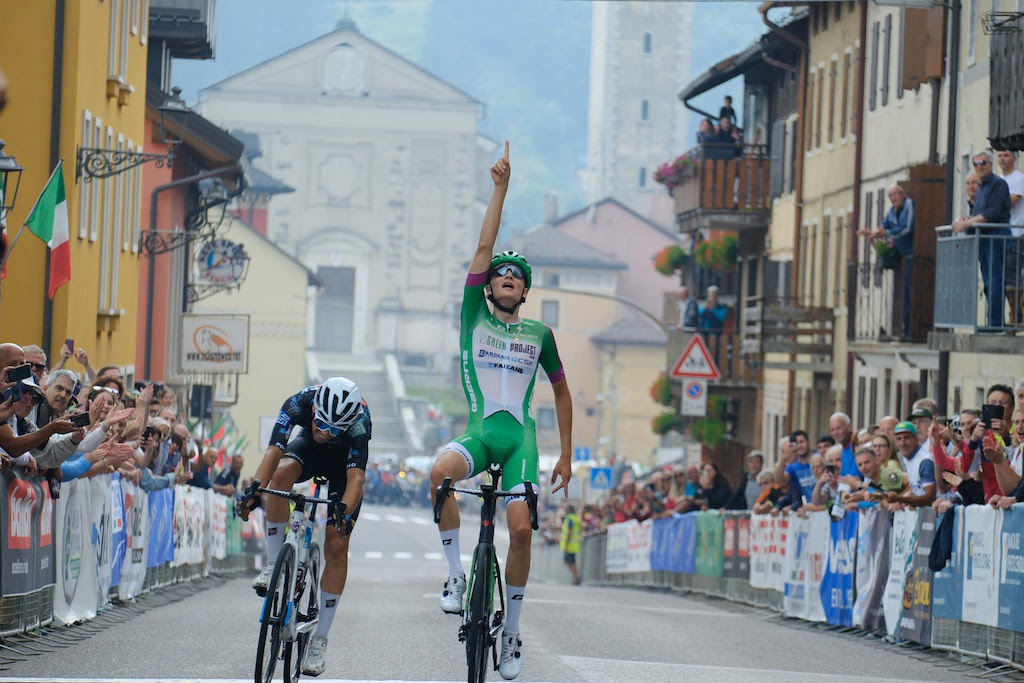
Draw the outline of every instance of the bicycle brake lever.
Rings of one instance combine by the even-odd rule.
[[[434,507],[434,521],[436,525],[440,523],[442,509],[450,491],[452,479],[448,477],[443,480],[442,485],[437,488]]]
[[[537,511],[538,499],[537,492],[535,491],[531,482],[525,482],[526,494],[531,527],[535,531],[539,530],[538,509]]]
[[[346,504],[341,501],[339,492],[331,492],[329,497],[334,518],[334,523],[337,529],[341,529],[342,520],[344,517],[346,509]]]

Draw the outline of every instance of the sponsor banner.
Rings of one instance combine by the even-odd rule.
[[[233,511],[234,499],[228,499],[228,505],[232,508],[228,513],[226,519],[226,551],[227,555],[232,556],[242,555],[243,551],[241,532],[241,520]]]
[[[768,577],[769,587],[780,592],[784,592],[785,582],[786,550],[788,539],[790,520],[789,516],[770,517],[770,533],[767,545],[767,551],[769,559],[768,566]]]
[[[821,592],[821,585],[827,566],[831,523],[829,515],[823,511],[809,513],[810,528],[805,553],[807,558],[806,587],[805,592],[808,597],[806,619],[810,621],[824,622],[826,618],[825,612],[820,598]]]
[[[999,575],[999,604],[998,627],[1024,633],[1024,612],[1021,608],[1021,600],[1024,595],[1024,551],[1022,551],[1022,536],[1024,536],[1024,506],[1017,505],[1003,513],[1000,540],[1001,553]]]
[[[54,595],[53,613],[55,625],[65,625],[95,617],[96,611],[96,565],[91,538],[92,528],[91,485],[88,480],[77,479],[61,485],[61,494],[56,503],[57,534],[56,543],[57,586]]]
[[[672,571],[671,551],[673,550],[673,538],[676,524],[674,517],[657,518],[652,521],[652,537],[650,562],[652,571]]]
[[[954,515],[951,556],[943,570],[934,574],[932,582],[932,618],[944,618],[960,621],[962,614],[963,556],[963,548],[964,506],[956,506],[945,514]]]
[[[102,607],[109,602],[109,592],[111,581],[113,562],[113,508],[111,498],[111,475],[103,474],[87,480],[90,486],[91,515],[90,524],[91,548],[94,556],[95,586],[95,605],[97,609]]]
[[[175,490],[168,488],[149,492],[147,498],[149,509],[150,529],[147,568],[154,568],[174,560],[173,518]]]
[[[918,510],[915,546],[903,596],[902,613],[897,634],[899,638],[927,645],[931,644],[931,605],[932,573],[928,566],[928,558],[934,537],[936,525],[936,514],[932,508],[922,508]]]
[[[1002,511],[997,511],[986,505],[972,505],[965,508],[963,553],[962,620],[983,625],[998,626],[999,584],[997,543],[1001,532]]]
[[[210,553],[213,559],[222,560],[226,558],[227,554],[226,541],[227,537],[228,499],[224,496],[209,490],[207,494],[210,523],[208,532]]]
[[[918,510],[901,510],[894,513],[890,539],[890,556],[889,571],[882,603],[887,632],[894,637],[897,633],[903,608],[905,581],[910,570],[916,543]]]
[[[695,574],[714,577],[721,577],[723,572],[723,519],[717,510],[698,512],[697,523],[697,534],[695,566]]]
[[[204,560],[204,545],[206,537],[206,501],[203,489],[197,489],[190,486],[175,486],[173,514],[174,529],[173,533],[174,553],[171,563],[172,567],[188,564],[201,564]]]
[[[723,518],[723,577],[728,578],[748,580],[750,572],[749,554],[750,532],[750,515],[746,512],[727,512]]]
[[[248,366],[247,350],[249,334],[249,317],[245,315],[208,315],[188,314],[182,316],[182,328],[180,370],[185,373],[211,372],[216,373],[246,373]]]
[[[856,513],[858,521],[858,531],[856,573],[856,599],[853,610],[853,627],[874,630],[884,628],[885,620],[882,602],[889,573],[891,513],[877,506],[862,509]]]
[[[830,522],[828,562],[820,587],[820,593],[826,620],[829,624],[844,626],[852,626],[853,596],[853,578],[856,555],[857,529],[857,518],[853,515],[846,515],[842,520]]]
[[[651,570],[650,555],[652,524],[650,519],[640,523],[632,521],[611,525],[608,529],[606,564],[607,573],[621,573],[646,572]]]
[[[111,477],[111,488],[110,492],[111,504],[111,524],[113,547],[113,555],[110,586],[118,586],[120,582],[127,541],[123,492],[122,485],[129,483],[124,481],[119,473],[115,472]]]
[[[118,586],[118,597],[125,601],[133,599],[141,593],[145,581],[149,540],[149,508],[146,492],[128,481],[122,479],[123,504],[125,524],[125,549]]]
[[[764,589],[769,588],[769,561],[767,549],[768,543],[769,529],[772,519],[769,515],[761,515],[751,514],[750,519],[750,583],[753,588]]]
[[[0,515],[3,540],[0,546],[0,589],[4,595],[22,595],[34,592],[54,583],[53,502],[49,495],[49,486],[38,477],[24,478],[18,470],[9,469],[0,476],[1,495],[0,500]],[[25,624],[31,627],[37,624]]]
[[[786,615],[805,619],[808,613],[807,577],[808,563],[807,559],[808,541],[810,530],[810,520],[802,516],[796,516],[790,520],[786,543],[786,562],[785,581],[783,595],[783,610]],[[813,599],[819,599],[817,595]]]

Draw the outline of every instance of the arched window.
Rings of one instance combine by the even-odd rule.
[[[638,186],[642,188],[646,186],[646,179],[647,173],[645,167],[640,167],[638,175]]]
[[[643,52],[646,54],[650,54],[652,51],[652,34],[649,32],[645,32],[643,35]]]
[[[649,118],[649,103],[647,99],[642,99],[640,105],[640,119],[643,121],[647,121]]]

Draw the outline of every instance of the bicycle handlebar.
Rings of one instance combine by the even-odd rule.
[[[526,492],[515,492],[495,490],[488,492],[496,498],[525,497],[528,505],[531,526],[535,531],[539,529],[538,510],[538,495],[531,482],[525,482]],[[434,518],[435,524],[440,523],[441,512],[445,501],[451,492],[461,493],[469,495],[481,496],[485,495],[484,489],[470,489],[451,486],[451,478],[445,478],[441,486],[437,488],[434,510]]]
[[[343,517],[346,511],[346,504],[340,500],[339,492],[330,492],[328,499],[310,497],[303,494],[289,491],[283,491],[261,487],[259,480],[253,480],[252,484],[247,488],[243,498],[243,502],[248,498],[255,498],[259,493],[264,493],[287,499],[297,505],[311,504],[315,505],[331,505],[336,527],[340,530]]]

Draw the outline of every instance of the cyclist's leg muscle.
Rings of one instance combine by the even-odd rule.
[[[281,459],[277,468],[270,481],[270,489],[289,491],[301,475],[302,467],[301,463],[287,454]],[[289,511],[289,501],[277,496],[267,496],[266,505],[266,517],[268,522],[275,523],[282,523],[288,521]]]
[[[526,586],[530,569],[532,530],[530,523],[528,506],[525,500],[517,499],[507,505],[506,511],[510,540],[510,545],[506,563],[506,583],[515,586]]]
[[[449,443],[436,459],[431,469],[430,477],[431,483],[430,492],[432,505],[435,501],[436,491],[446,478],[450,478],[453,483],[472,476],[479,462],[486,462],[486,449],[475,435],[466,434]],[[439,528],[442,532],[457,528],[461,524],[457,503],[450,498],[443,504]]]
[[[342,595],[346,582],[348,568],[347,564],[350,536],[344,536],[336,531],[335,526],[328,526],[325,535],[325,564],[321,583],[321,587],[324,592]]]

